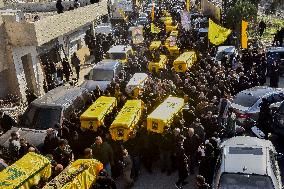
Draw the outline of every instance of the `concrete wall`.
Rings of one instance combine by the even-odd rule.
[[[35,86],[37,90],[35,91],[37,94],[41,94],[42,92],[42,85],[43,77],[40,62],[37,56],[36,46],[27,46],[25,47],[14,47],[12,51],[13,59],[14,64],[15,68],[16,77],[18,82],[17,84],[19,87],[19,92],[23,97],[24,100],[25,98],[25,96],[24,96],[27,84],[27,82],[25,76],[24,70],[21,58],[23,56],[30,53],[31,55],[32,66],[35,78],[33,78],[34,82],[35,82],[36,86]]]
[[[100,16],[107,14],[107,2],[102,2],[102,3],[90,5],[91,6],[81,7],[71,11],[63,12],[65,13],[47,17],[35,22],[9,22],[6,24],[6,29],[8,33],[9,39],[13,46],[41,46],[41,45],[66,34],[72,32],[81,27],[91,23],[95,20],[100,18]]]
[[[56,11],[56,1],[52,1],[54,2],[49,2],[41,3],[37,2],[31,3],[17,3],[5,6],[5,9],[16,9],[21,10],[25,12],[47,12]],[[73,1],[63,1],[62,4],[63,5],[65,10],[68,10],[69,6],[73,6]],[[79,0],[81,6],[85,6],[90,4],[90,1],[88,0]],[[1,5],[0,7],[1,9]]]

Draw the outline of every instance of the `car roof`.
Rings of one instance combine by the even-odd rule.
[[[253,174],[266,175],[272,175],[271,171],[266,167],[270,165],[269,155],[269,151],[277,152],[270,141],[257,138],[256,137],[238,136],[239,137],[234,137],[222,143],[221,146],[223,149],[222,172],[233,173]]]
[[[270,52],[284,52],[284,47],[269,47],[265,49],[267,50],[265,51]]]
[[[44,95],[35,100],[31,103],[31,105],[40,106],[56,106],[58,107],[65,106],[76,99],[79,96],[84,92],[87,92],[87,90],[83,88],[78,87],[64,86],[60,86],[50,91]]]
[[[198,32],[203,33],[208,33],[208,28],[200,28],[199,27]]]
[[[8,148],[9,146],[9,141],[12,132],[19,132],[21,138],[25,138],[28,142],[29,143],[34,145],[37,146],[44,143],[44,140],[46,136],[46,130],[37,130],[33,129],[25,128],[12,127],[12,128],[2,135],[1,135],[0,139],[0,143],[1,147]]]
[[[268,87],[266,86],[257,86],[252,88],[250,88],[242,91],[238,94],[246,94],[257,97],[257,98],[261,98],[267,95],[267,94],[275,92],[280,91],[280,89]]]
[[[108,53],[116,53],[127,52],[127,51],[132,49],[131,46],[127,45],[115,45],[117,46],[113,46],[109,49]]]
[[[218,52],[232,52],[233,53],[234,52],[236,48],[233,46],[219,46],[218,49],[217,53]]]
[[[101,61],[95,65],[94,65],[93,69],[110,70],[112,70],[116,68],[120,63],[118,60],[109,59],[105,59]]]

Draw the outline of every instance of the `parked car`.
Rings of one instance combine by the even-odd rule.
[[[268,73],[270,73],[270,69],[269,69],[271,64],[275,61],[279,61],[280,74],[284,74],[284,47],[270,47],[266,49],[267,64],[268,68]]]
[[[131,46],[129,45],[115,45],[111,47],[107,53],[107,58],[115,60],[118,60],[123,63],[127,63],[127,61],[129,57],[129,56],[133,54],[133,50]]]
[[[240,92],[235,96],[231,103],[232,109],[233,107],[235,114],[236,112],[236,119],[237,125],[244,126],[246,126],[246,124],[251,125],[251,121],[257,121],[260,110],[260,102],[261,104],[263,98],[266,98],[270,104],[280,102],[284,100],[284,89],[267,87],[265,86],[257,86]]]
[[[95,27],[94,30],[95,30],[95,34],[106,34],[104,35],[112,34],[114,33],[111,24],[105,23],[106,24],[101,24]]]
[[[41,97],[33,101],[28,107],[20,119],[20,126],[32,129],[37,129],[44,130],[50,128],[55,128],[55,125],[61,123],[63,118],[69,119],[71,114],[75,111],[78,112],[83,111],[87,102],[90,100],[90,96],[87,90],[83,88],[77,87],[72,87],[62,86],[54,89],[50,91]]]
[[[25,138],[26,139],[28,143],[32,144],[40,150],[42,147],[44,143],[44,140],[47,134],[46,130],[39,130],[24,128],[13,127],[1,136],[0,137],[0,157],[6,160],[10,161],[9,146],[11,135],[12,132],[17,132],[19,133],[21,138]],[[0,161],[0,172],[2,168],[5,167],[5,163],[1,161],[1,158]]]
[[[273,123],[271,127],[273,133],[274,133],[280,136],[284,136],[284,101],[281,102],[277,103],[276,103],[272,106],[270,106],[270,108],[272,111]]]
[[[233,46],[219,46],[217,50],[216,57],[215,56],[215,61],[217,62],[221,61],[223,57],[227,55],[229,56],[233,54],[236,55],[238,54],[237,49]]]
[[[259,189],[261,188],[266,189],[282,189],[282,185],[279,168],[277,160],[278,155],[271,141],[260,139],[253,137],[237,136],[239,137],[234,137],[227,140],[221,144],[221,152],[216,165],[212,187],[214,189]]]
[[[97,86],[99,86],[101,90],[105,91],[107,87],[107,85],[111,83],[111,81],[117,77],[123,68],[123,67],[119,60],[106,59],[101,61],[98,64],[94,65],[93,70],[92,68],[88,75],[85,76],[86,80],[87,79],[81,86],[81,87],[85,88],[89,91],[91,91],[95,90]]]

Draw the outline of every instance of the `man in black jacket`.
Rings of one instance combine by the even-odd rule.
[[[193,128],[189,128],[188,131],[186,138],[184,142],[185,153],[189,159],[189,163],[190,171],[191,174],[194,174],[194,169],[197,161],[196,157],[197,159],[198,148],[200,144],[200,140],[198,135],[196,134],[194,134],[194,130]]]

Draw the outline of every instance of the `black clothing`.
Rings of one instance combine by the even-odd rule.
[[[58,0],[56,4],[57,12],[58,14],[63,13],[64,9],[63,4],[62,6],[62,1],[60,0]]]
[[[29,148],[31,147],[35,148],[35,152],[38,153],[39,152],[35,146],[28,143],[27,142],[27,146],[21,146],[19,150],[19,158],[23,157],[24,155],[28,153]]]
[[[72,158],[72,151],[70,147],[71,146],[66,145],[65,149],[63,151],[61,148],[57,147],[54,151],[53,156],[54,156],[54,160],[59,164],[61,164],[64,168],[68,166]]]
[[[46,136],[44,142],[44,150],[43,150],[45,154],[52,154],[54,150],[58,145],[59,137],[57,137],[55,132],[54,132],[51,134]]]

